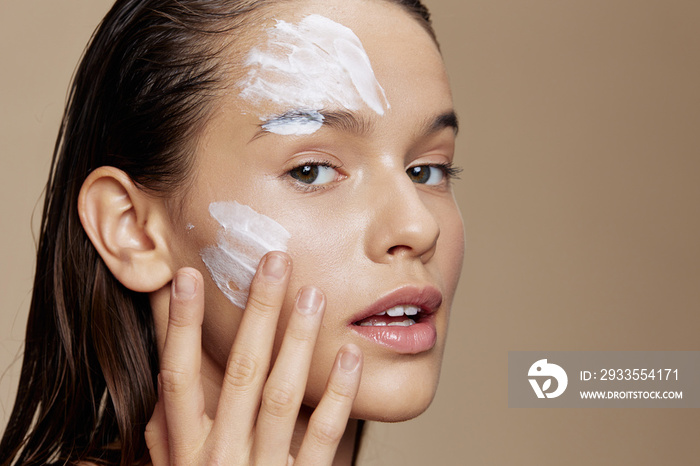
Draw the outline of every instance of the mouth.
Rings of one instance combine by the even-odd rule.
[[[437,333],[435,323],[435,314],[442,303],[442,294],[436,289],[432,287],[419,288],[407,286],[385,295],[351,320],[350,328],[359,334],[375,343],[388,347],[399,353],[408,354],[416,354],[431,349],[437,341]]]

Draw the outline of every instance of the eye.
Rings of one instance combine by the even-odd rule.
[[[406,170],[406,172],[411,180],[415,183],[430,185],[437,185],[443,182],[446,177],[446,173],[444,168],[440,166],[424,165],[412,167]]]
[[[448,182],[453,179],[458,179],[462,169],[458,167],[456,167],[451,163],[446,163],[425,165],[421,165],[408,168],[406,172],[411,180],[415,183],[429,185],[439,185]]]
[[[308,185],[322,185],[330,183],[336,180],[338,176],[337,170],[333,167],[329,165],[317,164],[307,164],[292,169],[288,172],[290,176],[301,183]]]

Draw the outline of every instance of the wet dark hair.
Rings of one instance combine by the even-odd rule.
[[[90,462],[101,464],[143,464],[150,460],[143,433],[157,400],[158,355],[148,295],[127,289],[113,277],[81,227],[76,204],[83,181],[94,168],[107,165],[122,169],[141,187],[156,195],[171,196],[186,187],[197,139],[227,81],[223,78],[233,56],[228,50],[251,23],[261,19],[270,7],[294,0],[118,0],[93,34],[73,80],[55,148],[43,208],[35,278],[31,301],[18,394],[0,446],[0,461],[3,465]],[[419,0],[381,0],[400,5],[423,25],[434,39],[429,13]]]

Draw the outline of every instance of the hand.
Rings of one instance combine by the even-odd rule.
[[[190,465],[213,464],[238,465],[330,465],[345,428],[359,385],[362,366],[362,354],[355,345],[346,345],[339,350],[323,396],[311,418],[296,459],[290,455],[290,443],[305,390],[312,355],[325,307],[325,298],[319,289],[304,286],[298,293],[274,367],[269,370],[278,319],[289,281],[291,259],[285,253],[271,252],[263,258],[251,285],[248,302],[228,359],[215,417],[211,418],[205,413],[205,400],[200,370],[201,358],[201,329],[204,313],[203,277],[197,270],[190,268],[179,269],[173,281],[166,339],[160,361],[159,398],[152,417],[146,428],[145,437],[154,465],[177,464]]]

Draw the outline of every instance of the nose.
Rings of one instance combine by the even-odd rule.
[[[366,245],[367,256],[376,263],[388,263],[400,258],[419,258],[425,264],[434,255],[440,231],[439,222],[424,201],[423,196],[430,196],[430,193],[421,194],[416,184],[402,171],[395,172],[391,177],[383,177],[383,182],[374,183],[373,193],[370,194],[370,224],[367,230]]]

